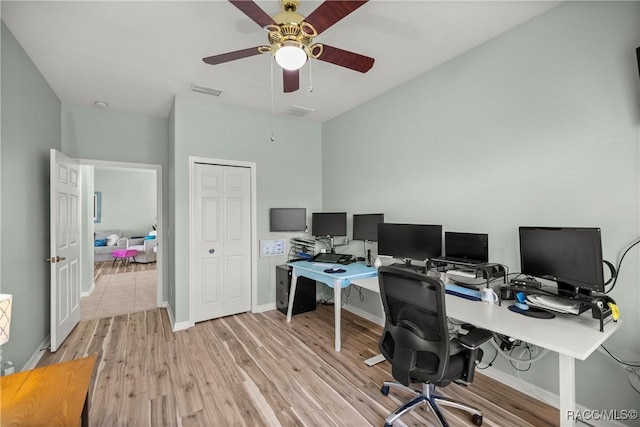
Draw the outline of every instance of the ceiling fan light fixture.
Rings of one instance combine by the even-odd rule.
[[[275,54],[275,61],[284,69],[293,71],[301,68],[307,62],[307,55],[303,48],[296,44],[289,45],[284,45],[277,50]]]

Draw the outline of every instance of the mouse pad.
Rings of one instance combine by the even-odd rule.
[[[528,310],[523,310],[519,308],[514,305],[512,305],[507,308],[511,311],[530,317],[546,319],[551,319],[555,317],[555,314],[545,310],[530,306]]]

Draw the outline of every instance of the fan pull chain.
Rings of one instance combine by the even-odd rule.
[[[271,125],[271,136],[270,140],[272,143],[275,142],[274,129],[274,70],[273,72],[274,67],[273,63],[274,61],[275,60],[271,59],[270,64],[270,75],[271,97],[271,119],[270,117]]]
[[[312,61],[309,61],[309,92],[311,93],[313,92],[312,77]]]

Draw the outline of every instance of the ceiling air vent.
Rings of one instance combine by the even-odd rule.
[[[191,86],[191,91],[194,92],[210,95],[215,96],[219,96],[222,92],[222,90],[213,88],[210,88],[193,84]]]
[[[297,116],[300,117],[305,116],[308,114],[316,111],[317,110],[313,108],[296,105],[292,105],[288,112],[289,115]]]

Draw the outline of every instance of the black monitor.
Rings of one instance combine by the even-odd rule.
[[[329,213],[325,212],[320,213],[316,212],[312,214],[312,232],[313,236],[321,237],[328,236],[332,237],[335,236],[347,236],[347,219],[346,212]]]
[[[411,260],[424,260],[440,256],[442,255],[442,225],[409,224],[381,223],[378,226],[378,255],[384,255],[391,256],[395,258],[405,259],[405,265],[411,267]]]
[[[377,225],[384,222],[384,214],[353,214],[353,240],[374,241],[378,241],[378,230]]]
[[[445,246],[444,250],[446,257],[450,257],[477,261],[488,262],[488,234],[478,233],[450,232],[445,232],[445,238],[444,236]]]
[[[273,232],[298,231],[307,231],[306,214],[306,208],[270,208],[270,231]]]
[[[593,291],[604,292],[604,280],[601,238],[601,232],[598,228],[560,227],[519,227],[521,273],[536,277],[556,281],[558,285],[558,293],[565,295],[573,295],[577,293],[589,294]]]

